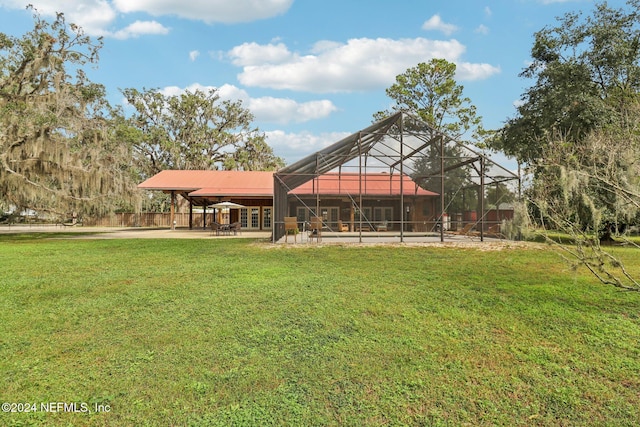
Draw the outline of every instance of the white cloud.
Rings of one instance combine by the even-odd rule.
[[[246,22],[268,18],[285,13],[292,4],[293,0],[194,0],[187,1],[181,0],[30,0],[0,0],[0,5],[16,9],[24,9],[29,2],[42,16],[54,16],[58,12],[64,13],[67,21],[81,26],[88,35],[111,37],[122,39],[144,35],[163,35],[169,32],[167,28],[155,21],[137,21],[123,29],[112,28],[119,14],[139,12],[155,16],[174,15],[184,18],[203,21],[208,23],[219,22],[229,23]]]
[[[480,24],[474,31],[477,33],[484,35],[487,35],[489,32],[489,28],[486,26],[482,24]]]
[[[457,64],[456,73],[456,78],[469,81],[480,80],[488,78],[493,75],[500,73],[501,69],[498,67],[493,66],[489,64],[475,64],[464,62]]]
[[[317,134],[313,134],[309,132],[293,133],[287,133],[281,130],[265,131],[267,142],[274,150],[275,154],[282,157],[288,162],[295,161],[337,142],[351,134],[344,132],[337,132]]]
[[[257,119],[269,122],[283,124],[290,122],[304,122],[327,117],[333,112],[337,111],[336,107],[331,101],[327,100],[311,101],[300,103],[288,98],[261,97],[252,99],[249,101],[249,108]]]
[[[294,122],[306,122],[312,120],[328,117],[332,113],[337,111],[337,107],[329,100],[310,101],[301,103],[288,98],[278,98],[269,96],[253,98],[244,90],[232,85],[225,84],[219,88],[219,92],[222,99],[237,100],[241,100],[245,106],[251,111],[255,118],[259,121],[283,124]]]
[[[443,22],[440,16],[436,14],[427,20],[422,26],[422,30],[433,30],[440,31],[448,36],[459,29],[457,26]]]
[[[155,35],[164,35],[169,33],[169,29],[155,21],[142,21],[138,20],[124,28],[116,31],[111,28],[117,17],[117,12],[108,0],[32,0],[28,1],[18,0],[0,0],[0,5],[18,9],[24,9],[28,3],[32,4],[37,11],[43,16],[54,16],[59,12],[64,13],[67,22],[77,24],[89,35],[109,37],[124,39],[148,34]]]
[[[103,29],[112,23],[116,18],[116,13],[106,1],[98,1],[82,2],[76,3],[77,6],[67,13],[68,20],[81,26],[88,34],[97,33],[96,35],[105,35]],[[57,11],[65,11],[65,9],[57,9]]]
[[[192,62],[196,60],[199,57],[200,53],[198,50],[194,50],[189,52],[189,57]]]
[[[267,63],[274,64],[282,63],[291,58],[292,54],[285,45],[281,43],[277,44],[260,45],[253,42],[251,43],[245,43],[235,47],[227,53],[232,59],[233,65],[242,66],[249,66]]]
[[[117,39],[122,39],[135,38],[144,35],[165,35],[169,33],[169,29],[155,21],[136,21],[123,29],[110,34],[113,37]]]
[[[315,44],[308,54],[292,53],[285,45],[259,45],[254,43],[241,45],[229,51],[227,55],[234,64],[242,66],[243,70],[237,77],[242,84],[248,86],[322,93],[363,91],[387,87],[394,82],[396,76],[421,62],[426,62],[434,58],[443,58],[451,62],[460,63],[460,58],[465,51],[465,46],[455,40],[440,41],[421,38],[396,40],[383,38],[373,39],[362,38],[349,40],[346,44],[329,41],[321,41]],[[475,64],[461,63],[458,77],[464,80],[475,80],[485,78],[499,72],[499,68],[486,64]]]
[[[125,13],[136,12],[145,12],[155,16],[166,15],[174,15],[184,18],[204,21],[208,23],[218,22],[229,23],[247,22],[269,18],[285,13],[292,6],[293,0],[193,0],[186,1],[182,0],[113,0],[114,6],[120,11]]]
[[[285,124],[293,122],[306,122],[311,120],[322,119],[337,111],[337,107],[329,100],[322,100],[303,102],[298,102],[289,98],[261,97],[253,98],[244,90],[232,85],[225,84],[217,89],[221,100],[242,101],[244,107],[250,110],[254,116],[256,121],[272,123]],[[215,87],[201,85],[196,83],[184,88],[180,88],[176,86],[169,86],[162,89],[161,92],[166,95],[173,96],[178,96],[185,92],[195,92],[196,90],[207,91]]]
[[[325,52],[340,48],[342,43],[334,41],[326,40],[321,40],[323,41],[316,42],[311,50],[311,53],[316,54],[321,54]]]
[[[76,24],[82,27],[88,34],[98,36],[105,35],[107,27],[116,19],[116,13],[108,2],[104,0],[84,0],[80,1],[60,0],[33,0],[29,1],[13,0],[1,0],[0,4],[17,9],[24,9],[29,2],[42,16],[54,16],[59,12],[64,13],[67,22]]]
[[[484,9],[485,14],[487,17],[491,17],[493,13],[492,9],[488,6],[487,5]]]

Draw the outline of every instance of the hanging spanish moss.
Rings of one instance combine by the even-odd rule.
[[[34,29],[19,39],[0,33],[0,200],[18,209],[30,208],[38,212],[64,216],[70,213],[106,213],[122,202],[129,204],[134,197],[133,185],[129,172],[130,153],[126,145],[116,142],[107,115],[108,106],[105,100],[103,86],[89,82],[81,67],[97,62],[101,39],[94,43],[78,26],[66,24],[62,13],[51,23],[43,21],[36,12]]]
[[[611,129],[595,131],[586,136],[579,144],[570,142],[560,136],[551,142],[541,162],[537,164],[534,185],[528,191],[529,201],[537,215],[537,225],[569,236],[570,244],[559,243],[546,235],[549,242],[560,248],[562,255],[575,267],[585,266],[602,282],[627,290],[640,291],[640,280],[630,274],[621,261],[607,249],[613,245],[638,245],[633,240],[628,239],[629,225],[637,223],[640,214],[640,140],[637,135],[640,128],[640,119],[629,129]],[[640,112],[640,104],[634,104],[635,111]]]

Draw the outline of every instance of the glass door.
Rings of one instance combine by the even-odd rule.
[[[373,215],[373,222],[376,224],[380,224],[386,222],[388,229],[392,229],[393,217],[393,207],[375,207]]]
[[[260,207],[247,207],[240,209],[240,221],[242,229],[251,230],[256,230],[260,228]]]
[[[263,210],[263,220],[262,229],[271,229],[272,225],[272,207],[264,207]]]
[[[248,208],[241,208],[240,211],[240,217],[241,227],[244,229],[248,228]]]
[[[339,218],[339,207],[321,207],[321,212],[322,220],[326,227],[327,227],[331,230],[337,229],[338,222]]]
[[[260,228],[260,208],[258,207],[254,207],[250,208],[250,216],[251,222],[249,227],[246,228],[251,229],[255,230]]]

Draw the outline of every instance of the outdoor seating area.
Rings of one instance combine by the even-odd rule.
[[[472,231],[476,225],[476,223],[469,222],[462,229],[448,232],[451,234],[460,235],[469,235],[473,232]]]
[[[354,231],[361,232],[359,231],[367,232],[371,231],[371,227],[368,225],[364,225],[356,224],[354,227]]]
[[[231,224],[230,223],[229,229],[230,233],[234,235],[242,234],[241,233],[241,223],[238,221]]]
[[[346,223],[340,220],[338,222],[337,231],[342,232],[346,232],[350,231],[349,229],[349,225]]]
[[[214,235],[218,236],[223,235],[237,235],[241,233],[241,222],[235,222],[231,224],[221,224],[216,222],[212,222],[209,227],[211,231],[211,235]]]
[[[397,112],[277,171],[274,175],[273,200],[273,240],[278,242],[285,232],[284,217],[295,216],[300,224],[315,216],[321,217],[328,237],[332,232],[383,233],[396,233],[402,242],[411,233],[439,232],[441,242],[454,230],[468,223],[475,224],[454,235],[468,237],[477,232],[482,242],[489,226],[513,218],[513,209],[505,198],[520,178],[514,172],[498,164],[475,146],[456,141],[417,117],[405,112]],[[445,170],[441,164],[447,150],[452,153]],[[457,180],[447,179],[455,173],[461,178]],[[432,159],[431,153],[442,153]]]
[[[379,231],[388,231],[388,220],[387,222],[386,220],[381,223],[376,225],[376,230]]]

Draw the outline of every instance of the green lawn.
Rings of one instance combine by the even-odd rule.
[[[36,413],[0,413],[0,425],[107,425],[112,426],[183,425],[198,426],[221,425],[506,425],[585,425],[636,426],[640,416],[640,296],[599,284],[583,271],[570,271],[555,254],[545,249],[510,249],[498,251],[428,247],[370,246],[281,247],[243,240],[59,240],[0,235],[0,393],[2,402],[37,403]],[[76,403],[81,411],[86,403],[89,412],[43,412],[42,402]],[[618,251],[639,276],[638,250],[626,249]]]

